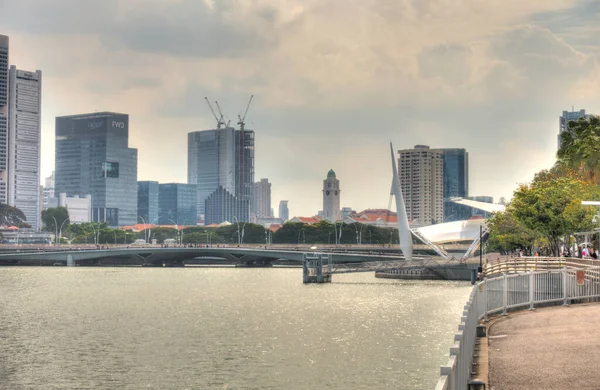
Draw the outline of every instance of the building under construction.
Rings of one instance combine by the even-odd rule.
[[[250,220],[250,208],[252,197],[252,190],[254,179],[254,130],[245,129],[245,119],[251,99],[243,116],[239,114],[239,130],[229,126],[229,122],[225,123],[223,114],[217,102],[218,111],[221,116],[217,116],[209,102],[208,104],[217,122],[217,129],[190,132],[188,136],[188,183],[197,185],[197,210],[199,219],[204,219],[206,225],[225,222],[246,222]]]

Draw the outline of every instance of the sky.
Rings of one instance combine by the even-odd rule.
[[[531,180],[535,172],[553,165],[557,146],[558,118],[563,110],[586,108],[587,113],[600,113],[600,1],[550,0],[271,0],[0,0],[0,33],[10,37],[10,62],[22,70],[43,70],[41,178],[49,176],[54,168],[54,117],[98,111],[114,111],[130,114],[130,146],[138,149],[138,181],[187,182],[187,132],[213,128],[216,123],[203,97],[218,101],[232,124],[253,93],[254,98],[246,119],[247,127],[256,131],[255,179],[268,178],[272,185],[272,207],[276,210],[280,199],[289,200],[290,217],[315,215],[322,207],[322,182],[331,168],[340,180],[342,205],[359,211],[368,208],[388,208],[391,180],[390,141],[396,151],[423,144],[436,148],[466,148],[470,158],[470,194],[510,198],[517,184]]]

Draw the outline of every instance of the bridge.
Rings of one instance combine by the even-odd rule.
[[[33,250],[4,252],[0,254],[0,264],[7,265],[70,265],[93,266],[129,265],[164,266],[182,266],[186,264],[230,264],[240,266],[269,266],[276,261],[301,265],[303,261],[305,250],[264,249],[241,247],[203,247],[185,248],[177,247],[171,248],[143,247],[141,248],[129,248],[78,250],[74,249],[64,250],[37,251]],[[388,253],[377,251],[351,252],[331,252],[333,262],[343,264],[377,262],[403,262],[404,258],[398,253]]]

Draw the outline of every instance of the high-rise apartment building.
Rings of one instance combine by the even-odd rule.
[[[457,197],[464,198],[468,197],[469,191],[469,169],[468,152],[464,149],[441,148],[442,153],[443,167],[443,192],[444,202],[443,206],[444,212],[444,222],[460,220],[459,213],[455,208],[456,205],[448,200]]]
[[[323,201],[323,213],[322,217],[326,220],[333,222],[337,221],[341,219],[340,200],[341,191],[340,188],[340,181],[336,177],[334,170],[330,169],[325,180],[323,180],[323,187],[322,191]]]
[[[138,181],[138,190],[137,197],[138,201],[137,206],[137,210],[139,222],[150,224],[157,222],[159,215],[159,183],[156,181]]]
[[[225,221],[234,222],[247,222],[250,218],[250,210],[254,177],[254,130],[237,130],[226,126],[227,128],[192,132],[188,133],[188,183],[197,185],[197,212],[200,219],[204,218],[206,224],[221,223]]]
[[[281,200],[279,204],[279,208],[278,213],[280,219],[284,222],[285,222],[289,219],[289,215],[288,200]]]
[[[178,183],[169,183],[165,184],[159,184],[159,224],[167,225],[174,224],[183,226],[196,225],[197,213],[196,204],[197,189],[195,185]]]
[[[100,112],[87,114],[56,117],[55,180],[55,193],[66,193],[69,198],[76,195],[83,197],[92,195],[92,221],[97,222],[106,222],[111,226],[130,226],[136,224],[137,218],[137,149],[128,148],[128,115],[109,112]]]
[[[271,183],[269,183],[267,179],[262,178],[259,182],[255,182],[253,185],[253,190],[252,207],[251,214],[253,214],[253,217],[260,218],[268,218],[273,216],[271,213]]]
[[[41,227],[41,214],[39,196],[40,169],[41,117],[41,88],[42,78],[41,71],[33,72],[18,70],[14,65],[10,67],[9,76],[8,160],[7,191],[7,203],[21,210],[26,217],[28,223],[35,231]]]
[[[7,203],[8,160],[8,102],[9,80],[9,40],[8,36],[0,35],[0,203]]]
[[[561,146],[561,134],[568,130],[568,121],[577,121],[581,118],[588,118],[592,115],[586,114],[585,109],[582,109],[578,111],[563,111],[561,116],[559,118],[559,123],[558,146],[559,150]]]
[[[442,150],[430,149],[429,146],[416,145],[414,149],[398,150],[399,156],[398,162],[400,182],[408,219],[411,224],[423,226],[443,222],[443,154]]]

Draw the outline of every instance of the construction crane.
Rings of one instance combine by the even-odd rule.
[[[221,118],[218,118],[214,110],[207,97],[205,97],[205,99],[214,117],[217,122],[217,129],[221,129],[221,127],[224,123],[223,121],[223,117],[221,114]]]
[[[245,125],[245,119],[249,109],[251,103],[253,98],[253,95],[251,95],[244,113],[243,116],[238,115],[239,121],[237,124],[240,126],[240,130],[242,130],[243,132]]]
[[[224,114],[223,114],[219,104],[218,101],[215,100],[215,103],[217,108],[220,115],[220,120],[222,125],[225,125],[226,128],[229,127],[230,122],[232,122],[229,120],[226,125],[224,121]]]

